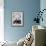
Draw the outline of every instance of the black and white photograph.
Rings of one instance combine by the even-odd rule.
[[[12,26],[23,26],[23,12],[12,12]]]

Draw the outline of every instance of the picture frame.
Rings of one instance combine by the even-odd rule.
[[[23,19],[24,21],[23,17],[23,15],[24,17],[23,12],[14,12],[16,11],[12,12],[12,26],[17,26],[17,27],[19,26],[23,26]]]

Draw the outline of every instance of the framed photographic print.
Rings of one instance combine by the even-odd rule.
[[[12,12],[12,26],[23,26],[23,12]]]

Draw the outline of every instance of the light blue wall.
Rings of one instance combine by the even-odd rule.
[[[21,38],[25,36],[30,30],[31,32],[32,22],[33,18],[37,16],[36,15],[35,13],[36,13],[39,8],[40,10],[40,1],[38,0],[4,0],[4,6],[5,4],[4,9],[4,21],[5,19],[4,24],[5,30],[4,28],[5,32],[4,31],[5,35],[4,33],[5,37],[5,40],[10,41],[17,41]],[[23,11],[24,13],[24,27],[12,27],[11,23],[11,19],[12,13],[11,15],[12,11]]]
[[[43,21],[44,22],[40,21],[40,25],[45,26],[46,28],[46,10],[43,12],[42,18],[43,16]],[[43,11],[41,10],[46,9],[46,4],[46,0],[41,0],[40,3],[40,10]]]

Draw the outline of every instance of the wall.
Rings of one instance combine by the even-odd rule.
[[[4,32],[5,40],[10,41],[17,41],[21,38],[25,36],[29,31],[31,31],[32,26],[32,22],[34,18],[35,16],[36,18],[36,14],[35,13],[39,11],[40,7],[40,0],[4,0],[4,28],[5,26]],[[24,27],[12,27],[11,22],[12,11],[23,11],[24,13]]]
[[[41,25],[46,27],[46,19],[45,21],[46,17],[46,10],[43,12],[42,18],[43,16],[43,23],[41,20],[40,25]],[[40,0],[40,7],[41,11],[44,9],[46,9],[46,4],[46,0]]]

